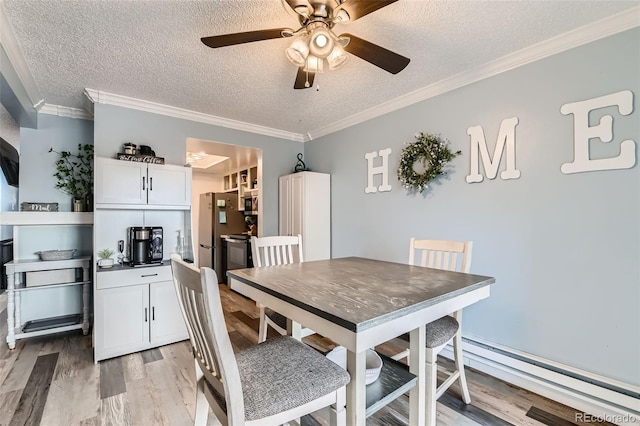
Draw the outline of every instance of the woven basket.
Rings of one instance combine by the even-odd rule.
[[[52,250],[36,252],[39,256],[41,261],[45,261],[66,260],[71,259],[76,251],[76,248],[71,250]]]

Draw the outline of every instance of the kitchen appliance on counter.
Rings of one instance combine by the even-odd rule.
[[[226,281],[223,269],[223,251],[221,235],[241,234],[245,229],[244,215],[238,211],[238,195],[234,193],[205,193],[200,195],[200,202],[198,222],[198,235],[199,267],[211,267],[216,272],[219,284]]]
[[[129,263],[131,266],[144,265],[156,263],[161,263],[163,258],[163,231],[162,227],[129,227]]]

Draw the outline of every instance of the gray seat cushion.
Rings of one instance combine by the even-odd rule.
[[[272,321],[285,330],[287,329],[287,318],[283,315],[267,307],[265,307],[265,313]]]
[[[297,407],[334,391],[347,384],[351,378],[346,371],[308,346],[290,337],[282,336],[241,351],[236,356],[244,397],[246,420],[254,420],[267,417]]]
[[[451,316],[447,315],[426,325],[426,347],[431,348],[437,347],[445,343],[455,335],[459,328],[459,323]],[[402,334],[404,335],[398,336],[404,340],[409,341],[409,334]]]

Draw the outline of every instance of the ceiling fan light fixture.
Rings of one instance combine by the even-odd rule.
[[[318,28],[313,31],[311,36],[311,40],[309,46],[310,52],[315,56],[322,58],[326,58],[332,51],[335,44],[334,39],[330,31],[325,28]]]
[[[318,73],[323,73],[324,60],[313,55],[309,55],[306,60],[306,62],[304,66],[303,71],[307,72]]]
[[[299,67],[305,66],[307,58],[309,54],[309,47],[308,42],[305,37],[301,37],[296,38],[291,44],[290,47],[285,50],[285,54],[290,62]]]
[[[344,49],[340,44],[336,44],[333,49],[332,52],[328,55],[327,60],[330,70],[334,70],[339,68],[346,63],[349,57]]]

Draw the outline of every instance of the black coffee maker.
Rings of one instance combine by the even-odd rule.
[[[133,266],[150,264],[162,262],[163,254],[163,232],[162,227],[129,227],[129,264]]]

